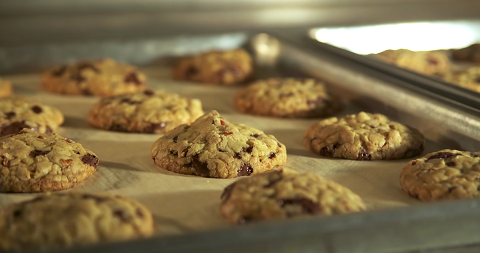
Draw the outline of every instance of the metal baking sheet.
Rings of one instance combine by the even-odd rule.
[[[282,119],[247,115],[236,112],[233,106],[233,95],[241,87],[222,87],[175,81],[170,78],[171,58],[211,49],[244,47],[251,51],[257,65],[257,77],[281,76],[316,77],[327,81],[332,89],[341,94],[346,106],[338,116],[363,110],[376,113],[383,113],[393,119],[417,128],[427,136],[425,153],[444,148],[480,150],[480,113],[473,108],[456,103],[433,92],[408,86],[404,81],[317,47],[299,36],[272,33],[238,33],[202,36],[185,36],[153,39],[146,41],[84,43],[31,48],[0,48],[4,56],[19,56],[28,53],[30,61],[2,58],[2,62],[12,60],[11,75],[6,71],[2,77],[12,80],[15,93],[28,95],[61,109],[67,118],[58,133],[77,141],[97,153],[100,159],[98,172],[74,189],[97,192],[106,191],[135,198],[149,207],[153,213],[156,224],[155,236],[148,239],[70,249],[63,252],[328,252],[406,252],[480,243],[478,236],[480,226],[473,221],[480,217],[480,200],[464,200],[425,204],[410,197],[402,191],[398,183],[400,171],[408,159],[389,161],[358,161],[325,159],[307,150],[302,144],[303,133],[316,119]],[[223,187],[236,180],[204,178],[171,173],[154,165],[150,157],[150,148],[157,135],[120,133],[93,129],[85,120],[90,106],[99,98],[63,96],[44,92],[40,88],[39,71],[50,65],[85,58],[97,58],[106,56],[140,65],[149,78],[148,86],[202,99],[205,111],[218,110],[227,120],[243,123],[274,135],[287,146],[288,159],[287,167],[301,171],[313,172],[333,180],[351,189],[364,199],[368,208],[367,212],[343,215],[267,222],[238,226],[228,224],[219,211],[220,197]],[[0,206],[30,198],[36,194],[0,194]]]
[[[368,57],[389,49],[408,49],[414,51],[434,51],[439,50],[444,51],[448,54],[450,49],[464,48],[474,43],[480,43],[480,20],[457,20],[453,21],[438,21],[382,24],[363,26],[335,27],[319,27],[309,31],[309,37],[316,41],[323,48],[342,56],[361,63],[409,82],[417,86],[437,93],[456,101],[475,108],[480,108],[480,97],[478,93],[450,83],[437,77],[428,76],[392,65],[374,57]],[[469,66],[465,62],[453,62],[455,68]]]

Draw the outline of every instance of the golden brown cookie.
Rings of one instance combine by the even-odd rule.
[[[165,169],[178,173],[217,178],[232,178],[242,176],[247,176],[271,170],[278,166],[284,166],[287,157],[285,145],[281,144],[274,136],[266,134],[260,130],[237,123],[232,123],[222,118],[217,111],[212,111],[200,117],[190,125],[185,124],[177,127],[155,141],[151,149],[152,158],[157,165]]]
[[[173,93],[169,93],[147,89],[147,90],[137,93],[120,95],[103,98],[95,104],[93,106],[88,116],[88,120],[90,124],[98,128],[114,131],[162,134],[181,124],[188,124],[204,114],[202,107],[201,101],[197,99],[190,99]]]
[[[314,79],[284,78],[269,78],[271,79],[260,80],[253,83],[246,87],[239,90],[234,97],[234,103],[237,110],[241,112],[257,115],[280,117],[303,118],[321,117],[335,113],[341,108],[341,103],[340,99],[332,94],[323,82]]]
[[[0,98],[7,97],[11,96],[13,93],[12,85],[10,81],[4,79],[0,79]]]
[[[302,216],[325,215],[331,215],[362,211],[366,209],[362,199],[357,195],[348,189],[330,180],[311,173],[299,173],[292,170],[283,169],[264,173],[241,179],[231,184],[225,188],[222,196],[221,211],[225,218],[234,224],[252,222],[264,220],[275,219],[290,218]]]
[[[62,113],[58,109],[44,104],[38,101],[24,97],[10,97],[6,98],[0,98],[0,136],[16,133],[24,128],[35,130],[41,133],[50,133],[55,131],[63,122],[64,118]]]
[[[473,66],[463,70],[449,73],[449,74],[444,77],[445,80],[454,84],[465,88],[473,91],[480,92],[480,66]]]
[[[412,51],[405,49],[401,49],[397,50],[387,50],[377,54],[379,58],[403,68],[409,69],[423,74],[430,75],[444,76],[448,72],[451,70],[451,65],[450,61],[445,53],[441,52],[427,51]]]
[[[25,129],[15,134],[6,136],[0,138],[0,192],[42,192],[62,190],[68,189],[82,182],[96,171],[99,160],[97,156],[91,151],[85,148],[80,144],[56,134],[39,133],[28,129]]]
[[[42,79],[42,87],[49,92],[71,95],[100,96],[107,96],[131,93],[142,91],[146,88],[146,76],[136,68],[129,65],[119,63],[111,59],[103,59],[101,60],[90,60],[80,61],[72,64],[59,66],[43,74]]]
[[[424,147],[424,137],[418,130],[390,120],[385,115],[361,112],[357,114],[347,115],[341,118],[333,117],[322,120],[309,127],[304,136],[304,145],[314,152],[327,157],[357,160],[386,160],[407,158],[420,155]]]
[[[242,49],[234,49],[236,50],[218,51],[211,51],[199,54],[191,57],[187,57],[179,60],[173,68],[172,74],[174,79],[197,82],[209,84],[232,85],[243,83],[251,77],[253,73],[253,62],[252,58],[248,52]]]
[[[1,252],[47,251],[57,250],[108,242],[120,241],[151,236],[153,232],[153,220],[151,212],[142,204],[134,200],[123,197],[97,193],[74,192],[66,193],[44,194],[33,199],[8,206],[0,210],[0,248]]]
[[[432,201],[446,199],[451,199],[474,198],[480,197],[480,152],[472,152],[446,149],[430,153],[420,158],[408,162],[403,169],[400,176],[400,184],[403,190],[410,195],[423,201]]]

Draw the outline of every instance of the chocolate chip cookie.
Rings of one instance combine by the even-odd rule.
[[[240,90],[236,94],[234,98],[234,103],[237,110],[241,112],[257,115],[280,117],[301,118],[309,118],[326,116],[338,111],[341,107],[340,99],[332,94],[323,82],[313,79],[283,78],[272,78],[264,80],[259,80]]]
[[[27,129],[25,129],[15,134],[6,136],[0,138],[0,192],[42,192],[62,190],[70,188],[82,182],[96,171],[99,160],[93,152],[84,148],[81,144],[53,133],[54,134],[41,133]]]
[[[253,73],[253,62],[252,58],[248,52],[242,49],[234,49],[236,50],[218,51],[210,51],[193,56],[180,59],[173,68],[172,74],[174,79],[204,83],[209,84],[230,85],[234,85],[242,83],[249,79]]]
[[[430,75],[443,76],[451,70],[451,65],[450,61],[445,53],[441,52],[429,51],[412,51],[405,49],[400,49],[398,50],[387,50],[377,54],[379,58],[403,68],[409,69],[423,74]]]
[[[204,114],[202,107],[201,101],[197,99],[190,99],[173,93],[169,93],[147,89],[143,92],[106,97],[94,104],[88,116],[88,120],[91,125],[99,128],[113,131],[132,132],[161,134],[169,131],[179,125],[190,123],[199,117]]]
[[[424,137],[418,130],[390,120],[385,115],[361,112],[357,114],[347,115],[341,118],[333,117],[322,120],[309,127],[304,136],[304,145],[314,152],[326,157],[360,160],[384,160],[408,158],[421,154],[424,146]]]
[[[142,91],[146,88],[146,78],[144,74],[134,67],[129,65],[119,63],[111,59],[104,59],[100,60],[90,60],[80,61],[72,64],[59,66],[45,73],[42,77],[42,87],[47,91],[55,93],[71,95],[100,96],[107,96],[131,93]]]
[[[480,92],[480,66],[473,66],[464,70],[456,72],[452,72],[448,75],[444,77],[446,81],[450,82],[454,84],[465,88],[473,91]]]
[[[10,97],[8,98],[0,98],[0,137],[18,132],[24,128],[35,130],[41,133],[50,133],[56,130],[63,122],[64,118],[62,113],[58,109],[44,104],[38,101],[24,97]]]
[[[463,61],[476,63],[480,63],[480,43],[476,43],[467,47],[459,49],[455,49],[451,50],[452,59],[458,61]]]
[[[162,168],[178,173],[217,178],[232,178],[240,176],[247,176],[271,170],[278,166],[284,165],[287,157],[285,145],[281,144],[273,135],[267,135],[262,131],[237,123],[232,123],[222,118],[217,111],[212,111],[200,117],[190,125],[184,124],[177,127],[155,141],[151,151],[154,162]]]
[[[408,162],[401,172],[400,179],[400,184],[403,190],[410,195],[423,201],[431,201],[445,199],[450,199],[473,198],[480,197],[480,152],[473,152],[446,149],[430,153],[420,158]]]
[[[301,216],[324,215],[331,215],[362,211],[366,209],[362,199],[357,195],[345,187],[327,179],[311,173],[299,173],[292,170],[283,169],[260,174],[238,180],[225,188],[221,196],[222,201],[221,206],[221,212],[227,220],[235,224],[252,222],[273,219],[291,218]]]
[[[0,98],[7,97],[11,96],[13,93],[12,85],[10,81],[3,79],[0,78]]]
[[[151,212],[142,204],[134,200],[123,197],[97,193],[69,192],[65,193],[44,194],[30,200],[10,205],[0,210],[0,249],[4,252],[45,251],[71,248],[75,246],[83,246],[107,242],[126,240],[150,236],[153,232],[153,220]]]

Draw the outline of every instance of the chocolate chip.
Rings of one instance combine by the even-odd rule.
[[[86,78],[85,78],[79,73],[73,73],[70,77],[70,78],[78,83],[80,83],[86,80]]]
[[[15,209],[12,213],[13,218],[16,219],[20,218],[23,214],[23,209]]]
[[[248,176],[252,174],[253,173],[253,169],[250,165],[246,164],[242,164],[242,165],[237,171],[237,176]]]
[[[222,193],[220,199],[221,197],[222,202],[223,202],[227,201],[230,197],[236,183],[234,183],[236,182],[232,183],[226,187],[224,189]]]
[[[199,73],[197,72],[199,72],[197,68],[193,66],[189,66],[185,71],[185,78],[189,79],[193,77]]]
[[[67,66],[65,65],[63,65],[61,66],[56,69],[52,71],[52,75],[58,77],[64,74],[67,68]]]
[[[259,134],[251,134],[252,137],[257,138],[259,137]]]
[[[115,210],[114,212],[113,210],[113,215],[120,219],[121,221],[126,222],[130,220],[130,217],[122,210]]]
[[[80,152],[78,151],[74,150],[72,151],[76,154],[80,154]]]
[[[178,136],[174,136],[176,137],[172,137],[174,138],[172,139],[174,143],[177,143],[178,139]]]
[[[41,151],[43,150],[34,150],[30,152],[29,155],[29,156],[33,158],[37,156],[44,155],[48,154],[51,150]]]
[[[90,153],[88,153],[81,157],[81,161],[85,164],[87,164],[91,166],[96,168],[99,162],[99,159],[94,155]]]
[[[272,159],[276,157],[276,154],[272,152],[271,154],[270,152],[269,158]]]
[[[326,146],[320,149],[319,152],[320,155],[328,157],[333,157],[335,152],[338,147],[340,147],[340,144],[336,143],[331,147],[327,146]]]
[[[122,98],[124,99],[120,100],[120,103],[126,103],[131,105],[140,104],[143,102],[139,101],[135,101],[128,98]]]
[[[173,155],[177,156],[178,154],[179,153],[175,150],[171,150],[168,152],[172,155]]]
[[[414,165],[416,165],[417,161],[412,161],[411,163],[412,167]]]
[[[293,198],[289,199],[284,199],[278,200],[278,204],[282,207],[284,207],[287,205],[299,205],[302,207],[302,211],[305,213],[310,214],[314,214],[320,211],[320,208],[318,204],[311,200],[307,198]]]
[[[252,153],[253,149],[253,146],[250,146],[245,148],[244,146],[243,151],[248,153]]]
[[[480,157],[480,154],[475,154],[471,156],[474,158],[479,157]]]
[[[209,169],[208,168],[208,164],[200,161],[198,155],[196,155],[192,157],[192,164],[195,170],[196,170],[196,174],[203,177],[209,177],[210,173]]]
[[[147,133],[154,133],[165,128],[167,124],[166,122],[161,122],[159,123],[151,123],[144,128],[144,132]]]
[[[361,152],[359,152],[356,160],[371,160],[371,154],[367,153],[367,151],[363,149],[361,150],[359,151]]]
[[[148,96],[151,96],[155,94],[154,91],[148,89],[143,92],[143,93]]]
[[[460,153],[456,153],[456,154],[449,152],[440,152],[438,153],[433,155],[429,157],[428,158],[426,161],[427,163],[429,160],[436,159],[446,159],[454,157],[461,155]]]
[[[123,126],[119,124],[114,124],[110,126],[110,130],[113,131],[124,132],[128,132],[128,129]]]
[[[124,79],[124,82],[127,83],[133,83],[137,85],[141,85],[142,83],[138,78],[137,74],[134,72],[130,72],[132,73],[127,74]]]
[[[43,111],[41,107],[37,105],[35,105],[31,107],[31,109],[34,113],[39,114]]]
[[[34,130],[38,130],[34,127],[30,127],[23,121],[20,122],[13,122],[9,124],[6,124],[2,125],[1,130],[1,136],[9,135],[10,134],[15,134],[19,132],[23,129],[26,128]]]
[[[452,167],[456,166],[456,163],[453,161],[446,163],[447,166]]]
[[[448,193],[452,193],[457,187],[455,186],[450,187],[448,189]]]
[[[9,120],[16,116],[16,113],[12,111],[13,112],[9,112],[5,113],[5,116],[4,117]]]
[[[241,159],[242,157],[240,153],[236,152],[233,157],[237,159]]]
[[[85,89],[81,89],[83,90],[81,91],[83,95],[88,96],[90,96],[94,94],[87,88],[83,88]]]

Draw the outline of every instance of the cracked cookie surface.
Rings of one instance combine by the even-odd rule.
[[[221,212],[227,220],[234,224],[253,222],[263,220],[289,218],[301,216],[322,215],[332,215],[345,213],[362,211],[366,209],[362,199],[357,195],[347,188],[330,180],[311,173],[299,173],[293,170],[287,169],[283,169],[264,173],[241,179],[231,184],[225,188],[222,194]]]
[[[71,64],[59,66],[47,72],[42,75],[42,87],[47,91],[55,93],[71,95],[98,96],[107,96],[131,93],[142,91],[146,88],[146,76],[136,68],[129,65],[119,63],[111,59],[103,59],[101,60],[89,60],[79,61]]]
[[[430,153],[420,158],[408,162],[403,169],[400,176],[400,184],[403,190],[410,195],[423,201],[431,201],[445,199],[450,199],[473,198],[480,197],[480,152],[472,152],[446,149]]]
[[[11,96],[13,93],[12,85],[10,81],[3,79],[0,78],[0,98],[7,97]]]
[[[180,59],[173,68],[172,73],[174,79],[204,83],[208,84],[235,85],[242,83],[249,79],[253,74],[253,60],[249,53],[243,49],[233,49],[235,50],[217,51],[211,51],[198,54],[193,56]]]
[[[391,121],[384,115],[361,112],[357,114],[347,115],[341,118],[333,117],[322,120],[314,124],[308,128],[304,135],[304,145],[314,152],[327,157],[360,160],[386,160],[407,158],[420,155],[423,150],[425,140],[423,135],[416,129],[401,124],[397,122]]]
[[[428,75],[432,75],[443,76],[451,70],[451,65],[450,61],[445,53],[440,52],[428,51],[412,51],[405,49],[401,49],[397,50],[387,50],[377,54],[379,58],[403,68],[409,69],[420,73]]]
[[[107,194],[79,192],[74,191],[66,193],[44,194],[30,200],[10,205],[0,210],[0,249],[10,252],[21,252],[29,250],[42,251],[67,248],[75,246],[82,246],[105,242],[125,240],[150,236],[153,232],[153,218],[149,210],[142,204],[134,200],[119,196],[115,196]]]
[[[197,99],[190,99],[173,93],[169,93],[147,89],[145,91],[133,94],[127,94],[114,96],[103,98],[95,104],[93,106],[88,116],[88,120],[90,124],[98,128],[114,131],[128,132],[149,133],[161,134],[169,131],[179,125],[190,123],[199,117],[204,114],[202,107],[201,101]]]
[[[247,176],[271,170],[278,166],[284,165],[287,158],[286,147],[273,136],[266,134],[262,131],[239,123],[232,123],[222,118],[217,111],[212,111],[200,117],[190,125],[184,124],[177,127],[155,141],[151,149],[152,158],[157,165],[165,169],[178,173],[217,178],[232,178],[240,176]]]
[[[241,112],[257,115],[298,118],[305,118],[320,117],[332,114],[338,111],[341,107],[341,102],[339,98],[331,94],[326,86],[323,82],[313,79],[283,78],[269,78],[271,79],[260,80],[253,83],[237,92],[234,98],[234,103],[237,110]]]
[[[70,188],[82,182],[95,172],[99,161],[96,155],[91,151],[84,148],[81,144],[55,134],[41,133],[27,129],[25,129],[18,133],[0,138],[0,192],[41,192],[62,190]]]
[[[35,130],[41,133],[50,133],[54,131],[63,123],[64,117],[62,113],[57,109],[51,106],[46,105],[38,101],[23,97],[0,98],[0,136],[3,136],[16,133],[20,131],[24,128]]]

